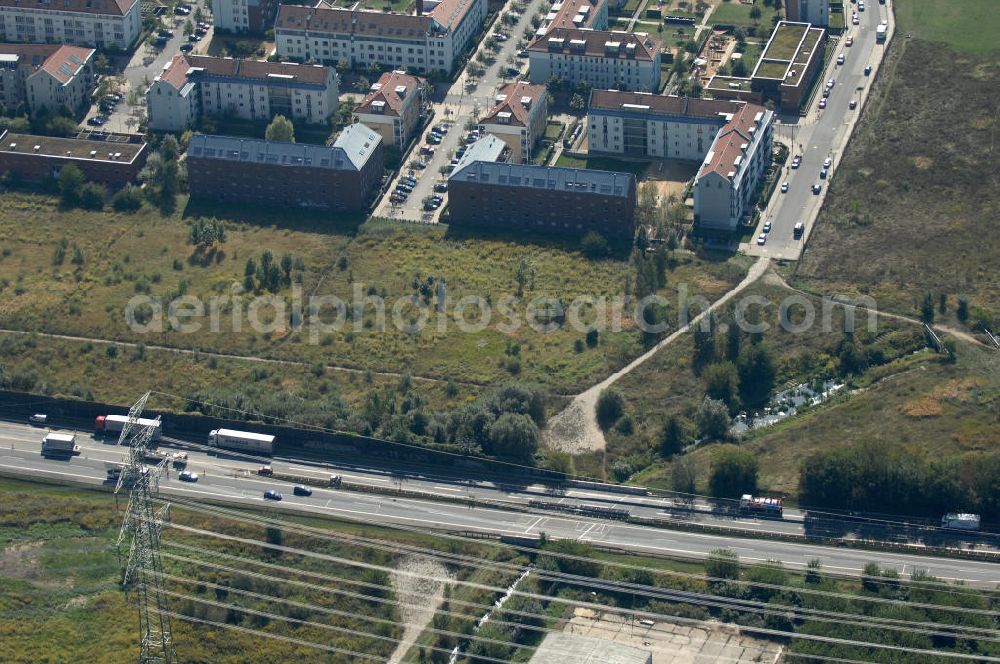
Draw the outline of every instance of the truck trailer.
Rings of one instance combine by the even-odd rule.
[[[980,528],[980,515],[976,514],[962,513],[948,513],[943,516],[941,520],[941,527],[949,529],[972,531],[978,531]]]
[[[128,416],[124,415],[98,415],[95,420],[95,433],[98,435],[119,435],[128,421]],[[160,439],[162,432],[162,426],[160,420],[154,419],[139,418],[137,421],[138,426],[153,428],[151,440],[156,442]]]
[[[783,500],[780,498],[756,497],[749,494],[745,494],[741,497],[740,504],[740,511],[763,516],[768,516],[776,518],[782,518],[783,514]]]
[[[207,445],[225,449],[267,454],[273,454],[275,439],[273,435],[225,429],[217,429],[210,432]]]
[[[75,443],[75,434],[47,433],[43,439],[41,451],[43,455],[54,454],[71,455],[79,452],[79,447]]]

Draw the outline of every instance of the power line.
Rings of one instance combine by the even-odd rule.
[[[223,534],[171,523],[171,527],[189,532],[293,554],[390,573],[444,581],[442,579],[394,569],[379,565],[346,559],[339,557],[232,535]],[[976,659],[983,661],[1000,662],[1000,658],[976,656],[953,652],[943,653],[918,649],[910,649],[890,644],[863,642],[854,640],[752,626],[741,626],[745,630],[777,637],[831,643],[921,654],[934,654],[941,657],[960,659]],[[510,594],[543,601],[554,599],[562,603],[572,604],[584,608],[600,611],[614,612],[614,608],[605,605],[566,598],[555,598],[545,595],[521,591],[513,589]],[[453,580],[449,583],[492,592],[506,592],[506,589],[469,581],[457,581]],[[703,625],[709,621],[676,616],[672,616],[672,620]],[[642,610],[632,610],[633,615],[655,618],[661,615],[654,612]],[[850,620],[857,616],[847,615]],[[840,623],[847,624],[847,620]]]

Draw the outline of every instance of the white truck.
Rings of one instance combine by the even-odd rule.
[[[208,445],[224,449],[269,454],[273,454],[275,439],[273,435],[225,429],[211,430],[208,439]]]
[[[887,24],[880,24],[876,29],[876,43],[885,43],[887,36]]]
[[[95,420],[95,433],[98,435],[113,435],[120,434],[128,420],[128,416],[124,415],[98,415]],[[153,432],[151,440],[156,442],[160,439],[162,432],[162,426],[159,419],[154,419],[140,418],[136,421],[139,426],[152,428]]]
[[[943,516],[941,520],[941,527],[944,528],[957,530],[976,531],[980,529],[980,515],[976,514],[962,513],[948,513]]]
[[[53,454],[71,455],[79,452],[79,446],[75,444],[75,434],[47,433],[42,441],[41,453],[44,455]]]

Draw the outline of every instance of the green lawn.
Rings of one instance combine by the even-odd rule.
[[[736,0],[723,0],[711,14],[710,19],[712,24],[730,25],[748,28],[755,27],[759,30],[770,31],[772,24],[772,18],[777,12],[772,7],[768,7],[759,2],[754,5],[745,5]],[[755,21],[750,18],[751,6],[757,6],[762,12],[761,17]]]
[[[639,176],[649,167],[649,162],[620,160],[606,157],[599,157],[577,158],[562,153],[554,165],[564,167],[621,172],[629,172]]]
[[[786,25],[776,31],[771,38],[765,57],[769,59],[780,60],[791,60],[795,54],[798,46],[805,32],[805,28],[797,25]]]
[[[934,0],[896,0],[895,7],[898,33],[911,33],[917,38],[945,43],[956,50],[968,53],[983,55],[1000,51],[1000,12],[996,0],[952,0],[945,2]]]

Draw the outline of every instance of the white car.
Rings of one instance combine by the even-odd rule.
[[[821,109],[825,109],[827,105],[827,101],[826,98],[821,98],[819,102],[819,108]]]
[[[198,474],[194,472],[188,471],[183,471],[179,473],[178,477],[181,481],[190,482],[197,482],[199,478]]]
[[[797,156],[794,156],[791,163],[791,168],[793,169],[798,169],[801,163],[801,156],[799,155],[795,155]]]
[[[765,245],[767,237],[765,233],[760,233],[757,239],[757,243],[760,247],[761,246]]]
[[[830,168],[832,164],[832,157],[828,157],[824,159],[823,166],[826,169]]]
[[[832,89],[835,85],[836,81],[835,78],[830,78],[832,79],[829,79],[826,85],[827,89]]]
[[[852,110],[856,109],[858,104],[857,100],[853,99],[852,99],[849,104],[849,109]]]
[[[770,232],[772,228],[772,223],[769,221],[763,225],[762,230],[764,234],[770,233]]]
[[[845,43],[846,46],[849,47],[853,46],[854,40],[853,36],[848,36]]]
[[[856,26],[857,25],[859,25],[859,18],[857,14],[852,15],[852,24]]]
[[[845,62],[845,54],[841,53],[842,54],[838,55],[837,62],[838,65],[843,65]]]
[[[787,193],[789,189],[789,183],[786,181],[781,184],[781,193]]]
[[[45,424],[47,421],[47,414],[34,414],[29,417],[29,422],[33,424]]]

